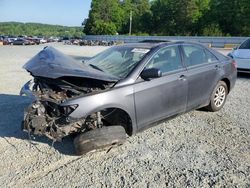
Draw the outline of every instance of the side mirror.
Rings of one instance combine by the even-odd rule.
[[[153,78],[158,78],[162,76],[162,72],[158,69],[154,68],[149,68],[151,69],[147,69],[143,70],[140,76],[145,80],[147,80]]]

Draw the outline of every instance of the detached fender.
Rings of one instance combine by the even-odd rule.
[[[134,97],[133,86],[127,86],[125,87],[115,88],[99,93],[91,95],[88,95],[68,100],[61,104],[61,106],[75,105],[79,105],[78,106],[70,115],[70,117],[75,118],[79,118],[86,117],[91,114],[108,108],[118,108],[123,110],[130,116],[132,123],[133,129],[133,133],[137,130],[135,112],[134,101]]]

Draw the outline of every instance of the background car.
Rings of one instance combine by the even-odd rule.
[[[40,44],[48,43],[46,42],[48,41],[44,38],[40,38]]]
[[[30,45],[32,42],[23,38],[20,38],[16,39],[14,42],[13,40],[13,45]]]
[[[30,41],[31,45],[37,44],[36,45],[40,44],[40,39],[39,39],[36,37],[28,36],[30,37],[25,38],[25,39]]]
[[[233,49],[233,51],[227,55],[229,56],[235,60],[237,64],[237,71],[240,72],[250,73],[250,38],[245,41],[239,46]]]

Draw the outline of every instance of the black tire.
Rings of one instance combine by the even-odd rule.
[[[78,155],[82,155],[87,153],[91,151],[101,150],[106,148],[112,146],[120,145],[124,143],[126,139],[126,134],[125,129],[121,126],[104,126],[104,127],[96,129],[83,133],[79,135],[74,139],[74,143],[77,156]]]
[[[219,81],[214,90],[210,98],[210,104],[205,108],[212,112],[219,111],[224,105],[226,101],[228,93],[228,88],[225,82],[223,81]],[[221,94],[223,90],[225,92],[223,97],[223,95],[221,95],[221,99],[220,101],[216,100],[216,96],[217,98],[220,90],[221,88]]]

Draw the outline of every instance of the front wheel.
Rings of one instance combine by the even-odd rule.
[[[208,110],[213,112],[218,111],[223,107],[226,101],[226,100],[228,93],[228,88],[225,82],[221,81],[219,81],[219,82],[216,86],[210,98],[210,104],[206,107]]]
[[[77,155],[81,155],[98,150],[102,150],[109,147],[114,146],[120,145],[124,143],[126,139],[126,134],[125,129],[121,126],[104,126],[104,127],[88,131],[79,135],[75,138],[74,142],[76,153]]]

